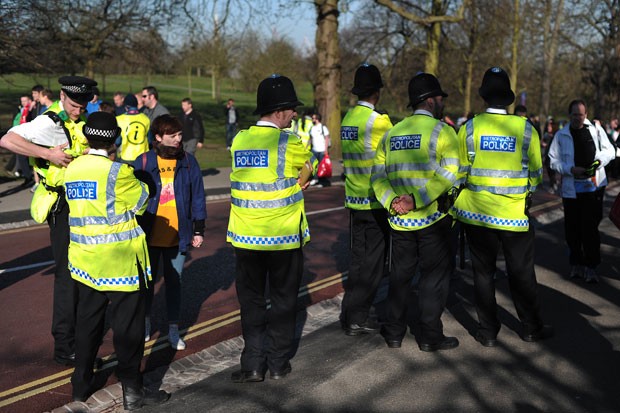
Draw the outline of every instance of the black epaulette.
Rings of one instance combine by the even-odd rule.
[[[65,124],[60,115],[54,112],[49,111],[45,113],[56,125],[62,127],[64,131],[68,141],[68,145],[69,150],[72,146],[73,141],[69,132],[65,125]]]

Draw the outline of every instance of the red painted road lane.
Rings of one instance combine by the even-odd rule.
[[[50,333],[53,283],[53,264],[49,264],[0,274],[1,329],[4,333],[0,339],[0,403],[44,386],[70,377],[70,370],[52,362],[53,340]],[[209,320],[238,310],[234,284],[234,254],[232,248],[224,242],[229,210],[229,200],[208,202],[208,216],[204,247],[192,251],[186,262],[183,284],[182,329],[199,327]],[[306,285],[346,271],[348,267],[348,213],[342,208],[344,198],[342,185],[328,188],[310,189],[305,194],[312,241],[304,250],[306,270],[302,284]],[[52,261],[47,225],[7,231],[0,234],[0,248],[3,257],[0,266],[2,270]],[[233,321],[222,327],[187,340],[187,351],[175,352],[168,347],[145,356],[144,367],[149,371],[241,333],[239,322]],[[71,389],[68,383],[0,408],[0,412],[33,412],[50,410],[70,401]],[[156,287],[153,314],[153,340],[167,333],[163,284],[161,279]],[[332,297],[343,290],[338,283],[302,297],[300,302],[307,305]],[[105,337],[99,355],[107,356],[113,353],[111,331]],[[107,383],[113,383],[115,379],[113,375]],[[318,211],[334,209],[325,213]],[[30,383],[40,380],[35,386]]]

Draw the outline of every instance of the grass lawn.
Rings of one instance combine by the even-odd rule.
[[[183,98],[191,97],[195,109],[202,117],[205,130],[205,138],[204,147],[196,153],[202,169],[215,167],[230,166],[231,159],[225,145],[225,120],[224,109],[227,98],[233,98],[240,114],[239,126],[243,129],[255,123],[258,118],[252,114],[256,104],[255,91],[245,92],[233,81],[226,79],[221,84],[221,97],[219,101],[214,100],[212,96],[211,79],[207,77],[192,77],[191,82],[191,94],[187,76],[173,76],[155,75],[150,77],[134,75],[108,75],[104,79],[96,78],[102,93],[101,100],[112,102],[113,94],[117,91],[137,93],[146,85],[154,85],[158,90],[161,103],[168,108],[173,115],[177,115],[181,112],[180,103]],[[15,74],[0,76],[0,130],[11,128],[13,117],[17,113],[20,95],[29,94],[33,85],[39,84],[52,89],[57,96],[59,89],[58,76]],[[301,101],[311,105],[314,101],[310,83],[299,85],[297,91]]]

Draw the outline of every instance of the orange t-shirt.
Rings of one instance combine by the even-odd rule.
[[[159,199],[159,203],[150,239],[149,245],[157,247],[170,247],[177,246],[179,242],[178,225],[178,219],[173,182],[177,160],[175,159],[164,159],[158,156],[157,160],[160,173],[162,187]]]

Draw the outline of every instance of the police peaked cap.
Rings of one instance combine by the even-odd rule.
[[[443,91],[437,78],[433,75],[428,73],[420,72],[411,79],[408,86],[408,92],[410,104],[407,106],[414,107],[421,102],[430,97],[439,96],[446,97],[449,95]]]
[[[84,134],[89,141],[95,141],[112,144],[120,134],[121,130],[117,123],[116,118],[114,115],[107,112],[100,112],[95,112],[89,115],[85,124],[84,125],[82,130]]]
[[[61,85],[61,90],[72,100],[80,104],[86,104],[93,99],[94,95],[95,86],[97,86],[97,82],[89,78],[78,76],[64,76],[57,79]]]
[[[492,105],[507,106],[513,103],[515,98],[515,95],[511,89],[510,81],[507,73],[499,67],[492,67],[486,71],[483,78],[481,87],[479,89],[479,94],[488,104]]]
[[[365,96],[383,87],[384,86],[382,80],[381,75],[377,67],[371,64],[364,63],[358,67],[355,73],[354,80],[354,85],[350,92],[358,96]]]
[[[253,114],[261,116],[281,109],[291,109],[304,104],[298,100],[292,81],[288,78],[277,74],[274,74],[265,79],[259,84],[257,92],[257,106]]]

